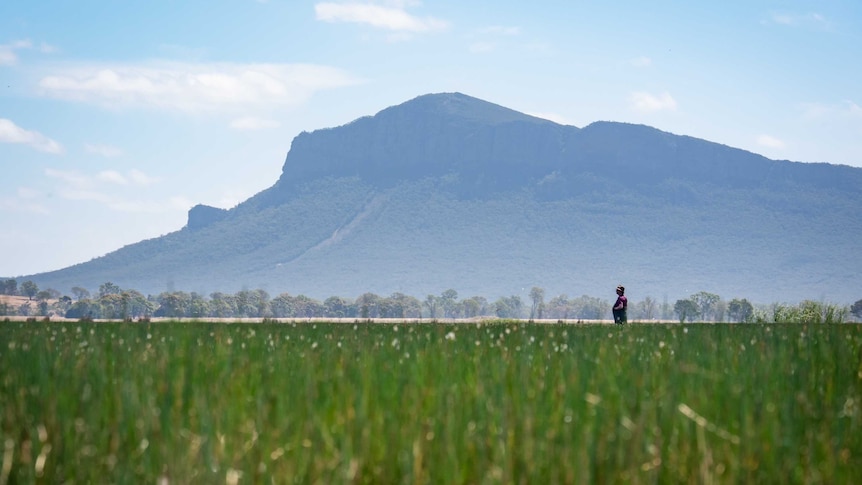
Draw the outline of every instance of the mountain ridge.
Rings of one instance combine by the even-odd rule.
[[[398,291],[419,296],[453,289],[490,298],[518,294],[525,298],[531,286],[545,287],[549,294],[596,294],[625,281],[635,296],[682,298],[701,290],[764,302],[812,298],[854,302],[853,280],[862,268],[858,245],[862,225],[856,216],[862,208],[862,168],[772,160],[751,152],[646,126],[603,121],[580,128],[555,123],[459,93],[427,94],[337,127],[304,132],[294,138],[277,182],[228,211],[198,205],[189,212],[189,225],[173,233],[130,245],[84,264],[28,277],[43,287],[97,286],[106,281],[154,294],[172,288],[205,293],[251,287],[323,298]]]

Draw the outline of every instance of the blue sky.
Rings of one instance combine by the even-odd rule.
[[[337,126],[426,93],[458,91],[537,116],[581,127],[598,120],[639,123],[748,150],[776,159],[862,166],[862,6],[858,0],[825,1],[553,1],[357,0],[105,1],[9,0],[0,3],[0,225],[0,276],[17,276],[58,269],[98,257],[122,246],[182,229],[189,208],[198,203],[229,208],[276,182],[292,138],[302,131]]]

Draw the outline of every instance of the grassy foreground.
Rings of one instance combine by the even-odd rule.
[[[54,323],[0,323],[0,483],[293,483],[683,483],[735,482],[858,483],[862,475],[862,325],[626,325],[535,325],[520,323],[382,325],[376,324]]]

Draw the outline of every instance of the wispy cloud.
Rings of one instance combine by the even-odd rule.
[[[235,119],[231,121],[230,126],[233,129],[239,131],[253,131],[277,128],[281,125],[278,121],[247,116]]]
[[[507,26],[493,25],[478,29],[474,36],[477,40],[473,41],[469,47],[469,51],[474,54],[483,54],[497,50],[503,38],[518,36],[522,33],[520,27],[514,26]]]
[[[811,120],[822,120],[826,119],[839,120],[851,120],[862,121],[862,106],[851,100],[844,100],[839,103],[804,103],[800,105],[803,114],[803,118]]]
[[[38,201],[44,195],[37,190],[27,187],[19,187],[16,191],[14,196],[10,196],[0,197],[0,212],[26,213],[37,214],[48,214],[50,211]]]
[[[108,158],[116,157],[122,155],[123,153],[121,149],[109,145],[99,144],[95,144],[85,143],[84,146],[85,152],[98,155]]]
[[[832,22],[823,15],[815,12],[804,13],[786,12],[771,12],[766,22],[775,24],[793,27],[799,27],[815,29],[827,30],[832,28]]]
[[[758,145],[768,148],[773,149],[782,149],[786,146],[785,142],[779,139],[769,135],[765,134],[760,134],[756,140]]]
[[[36,131],[27,130],[20,127],[10,120],[4,118],[0,118],[0,143],[9,143],[24,144],[43,152],[54,154],[60,154],[64,151],[62,145],[48,137]]]
[[[130,170],[124,175],[114,170],[104,170],[96,174],[96,179],[102,182],[119,185],[134,185],[140,187],[145,187],[155,183],[159,180],[152,177],[136,169]]]
[[[635,92],[630,94],[630,106],[636,111],[645,113],[663,111],[675,111],[677,108],[677,103],[669,93],[665,92],[657,95],[645,92]]]
[[[91,175],[72,170],[59,170],[50,168],[45,170],[45,175],[60,182],[53,192],[58,197],[67,201],[86,202],[94,202],[115,211],[121,212],[140,213],[145,212],[154,213],[174,211],[180,209],[185,210],[193,205],[187,198],[176,196],[163,200],[132,199],[128,195],[142,193],[138,191],[129,191],[127,187],[145,187],[158,181],[140,170],[134,169],[123,172],[112,170],[103,170]]]
[[[143,172],[137,169],[128,170],[125,174],[115,170],[105,170],[92,175],[83,174],[77,171],[71,170],[60,170],[48,168],[44,171],[48,177],[61,180],[65,186],[69,187],[76,190],[87,190],[96,189],[101,186],[110,185],[124,185],[146,186],[155,183],[158,179],[149,176]]]
[[[15,65],[18,61],[17,51],[23,49],[32,47],[30,40],[18,40],[7,44],[0,44],[0,66],[6,66]]]
[[[306,64],[258,64],[147,62],[135,64],[95,64],[59,65],[49,69],[49,74],[43,76],[39,82],[41,94],[53,98],[92,103],[111,108],[125,107],[162,109],[192,113],[207,113],[245,109],[261,106],[284,105],[292,106],[303,103],[318,91],[356,84],[360,81],[341,69],[326,66]]]
[[[25,39],[21,40],[17,40],[6,44],[0,44],[0,66],[10,66],[15,65],[19,62],[18,51],[28,49],[36,49],[40,52],[45,53],[52,53],[57,51],[56,47],[43,42],[39,46],[35,46],[29,39]]]
[[[385,4],[366,2],[320,2],[315,5],[316,19],[325,22],[338,22],[363,24],[390,31],[412,33],[424,33],[449,29],[449,22],[431,16],[419,17],[407,12],[406,7],[418,5],[418,2],[389,2]]]

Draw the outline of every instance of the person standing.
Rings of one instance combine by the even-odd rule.
[[[622,325],[627,323],[627,297],[624,295],[625,289],[621,284],[615,289],[618,296],[612,310],[615,324]]]

